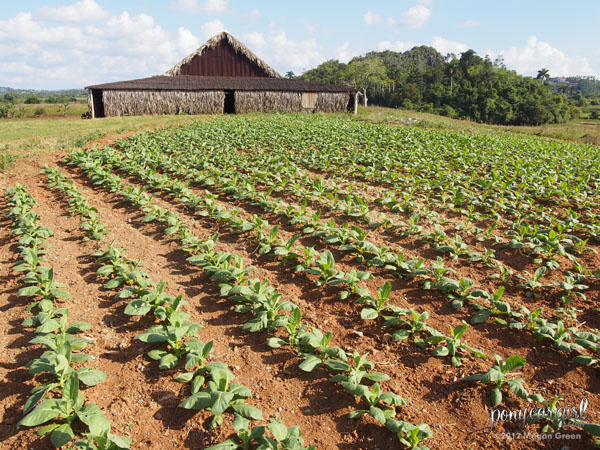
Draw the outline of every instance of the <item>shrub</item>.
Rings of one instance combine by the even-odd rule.
[[[8,118],[11,114],[15,107],[11,104],[0,104],[0,118]]]

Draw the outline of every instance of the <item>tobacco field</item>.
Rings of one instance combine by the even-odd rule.
[[[374,124],[340,117],[313,115],[228,116],[144,133],[32,161],[2,180],[0,257],[2,336],[1,448],[155,449],[498,449],[586,449],[600,443],[600,147],[501,132],[476,134]],[[501,411],[526,411],[545,410],[525,423],[499,416]]]

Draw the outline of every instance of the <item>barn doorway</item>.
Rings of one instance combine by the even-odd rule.
[[[92,97],[94,113],[94,118],[101,118],[105,117],[104,105],[103,101],[102,90],[94,89],[92,91]]]
[[[235,112],[235,95],[233,90],[226,90],[225,92],[224,109],[224,113],[227,114],[234,114]]]
[[[355,114],[357,113],[357,95],[351,93],[349,96],[349,101],[347,106],[347,110]]]

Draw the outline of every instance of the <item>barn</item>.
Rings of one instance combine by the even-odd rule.
[[[281,111],[286,112],[335,112],[352,111],[356,114],[358,90],[351,87],[316,83],[284,78],[259,58],[242,43],[226,31],[208,40],[205,44],[162,75],[139,79],[100,84],[86,87],[88,94],[89,118],[133,115],[173,114],[237,113]]]

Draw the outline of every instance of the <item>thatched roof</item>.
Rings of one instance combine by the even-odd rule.
[[[206,51],[210,49],[214,49],[219,43],[225,40],[234,50],[247,58],[262,69],[270,76],[274,78],[283,78],[281,74],[278,73],[256,55],[242,43],[230,34],[226,32],[222,32],[210,38],[204,45],[189,55],[169,70],[163,75],[168,76],[176,76],[180,75],[182,66],[186,65],[194,58],[201,55]]]
[[[265,91],[294,92],[358,92],[354,87],[316,83],[293,79],[281,78],[251,77],[232,77],[182,76],[160,76],[88,86],[86,89],[119,90],[170,90],[187,91],[206,90]]]

